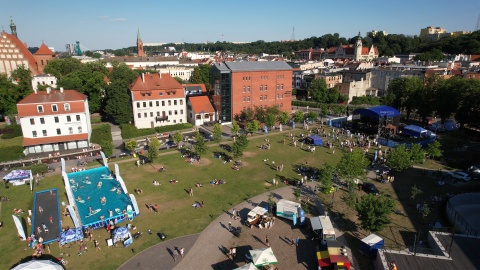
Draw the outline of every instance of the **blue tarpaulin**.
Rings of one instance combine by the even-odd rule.
[[[306,138],[306,142],[312,145],[318,146],[322,146],[323,145],[323,141],[321,137],[316,134],[312,134]]]
[[[381,117],[390,117],[399,116],[400,112],[394,108],[389,106],[381,105],[379,106],[368,108],[363,108],[354,110],[353,114],[356,115],[360,114],[361,115],[378,118]]]
[[[414,137],[426,137],[427,133],[427,130],[422,128],[422,127],[414,125],[411,125],[404,127],[403,132],[405,134],[407,134]]]

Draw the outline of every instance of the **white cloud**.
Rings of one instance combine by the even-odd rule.
[[[114,22],[121,21],[126,21],[126,18],[113,18],[108,21]]]
[[[110,16],[106,15],[101,15],[103,16],[99,16],[98,18],[104,21],[115,22],[119,22],[128,20],[125,18],[111,18]]]

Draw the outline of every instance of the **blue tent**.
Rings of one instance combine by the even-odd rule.
[[[306,138],[306,142],[309,144],[317,146],[321,146],[323,145],[323,141],[321,137],[316,134],[312,134]]]
[[[360,114],[361,115],[377,118],[382,117],[390,117],[399,116],[400,112],[394,108],[389,106],[381,105],[379,106],[368,108],[362,108],[354,110],[353,114],[356,115]]]
[[[403,132],[405,134],[407,134],[411,136],[419,138],[420,137],[426,137],[427,135],[427,130],[422,128],[422,127],[414,125],[411,125],[404,127]]]

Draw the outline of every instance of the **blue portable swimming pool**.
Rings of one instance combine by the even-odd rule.
[[[83,226],[102,227],[104,222],[111,219],[120,220],[124,220],[127,205],[131,204],[131,200],[129,196],[123,192],[119,182],[112,176],[110,170],[106,167],[100,167],[79,172],[75,172],[67,174],[71,186],[73,195],[75,199],[79,217]],[[105,197],[106,203],[100,200]]]

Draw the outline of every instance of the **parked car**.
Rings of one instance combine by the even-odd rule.
[[[363,183],[363,190],[367,193],[375,195],[379,195],[380,193],[380,192],[376,186],[372,183]]]
[[[161,145],[160,149],[173,148],[177,147],[177,144],[173,141],[167,141]]]
[[[460,171],[456,170],[458,171],[448,172],[447,175],[449,176],[456,179],[466,181],[470,181],[471,179],[470,175],[468,173],[461,171]]]

